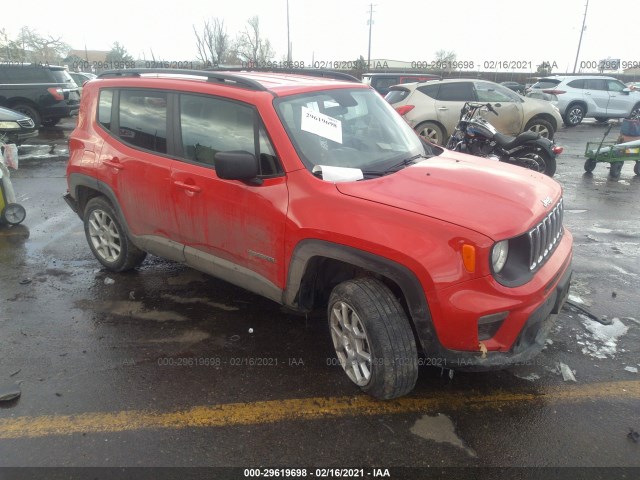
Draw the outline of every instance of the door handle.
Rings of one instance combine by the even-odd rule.
[[[107,166],[111,167],[117,170],[123,170],[125,166],[121,164],[118,159],[114,157],[104,161],[103,164]]]
[[[585,92],[585,95],[591,95],[591,92],[587,92],[589,91]]]
[[[438,110],[444,111],[449,109],[446,107],[439,107]]]
[[[502,105],[499,103],[494,104],[495,107],[500,108]]]
[[[193,193],[197,193],[201,192],[201,188],[198,186],[193,184],[189,184],[179,181],[175,181],[172,183],[177,186],[186,190]]]

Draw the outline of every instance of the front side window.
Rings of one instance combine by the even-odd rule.
[[[517,95],[507,88],[494,84],[486,82],[475,82],[476,92],[478,101],[483,102],[514,102],[518,100]]]
[[[334,89],[282,98],[275,101],[276,109],[299,155],[306,167],[311,171],[315,165],[357,168],[367,171],[380,171],[404,160],[425,154],[425,148],[416,134],[385,100],[376,93],[368,89]]]
[[[215,166],[215,153],[229,151],[244,151],[255,155],[259,160],[261,175],[274,175],[281,171],[274,150],[262,125],[258,127],[257,114],[252,107],[236,102],[205,96],[186,94],[180,94],[180,120],[182,143],[182,156],[187,160],[213,167]],[[256,128],[258,128],[258,151],[256,151]]]
[[[618,92],[622,92],[626,87],[625,85],[620,82],[616,80],[607,80],[607,86],[609,91]]]
[[[119,104],[119,126],[118,137],[126,143],[147,150],[160,153],[167,153],[166,133],[167,129],[167,93],[147,90],[121,90]]]

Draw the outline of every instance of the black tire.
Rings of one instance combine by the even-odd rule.
[[[584,170],[587,172],[592,173],[595,168],[597,164],[596,160],[592,159],[587,159],[585,162],[584,166]]]
[[[607,123],[609,121],[609,117],[594,117],[597,122],[602,123]]]
[[[331,293],[328,306],[328,320],[334,347],[339,360],[349,378],[365,392],[379,399],[389,399],[399,397],[408,393],[414,388],[418,376],[417,353],[416,343],[410,323],[402,307],[389,288],[374,278],[361,278],[343,282],[336,286]],[[360,351],[369,356],[368,362],[361,357],[356,356],[355,351]]]
[[[549,154],[541,148],[533,148],[535,149],[530,149],[519,152],[517,157],[518,159],[523,158],[528,160],[525,162],[518,163],[519,166],[537,171],[551,177],[555,176],[557,165],[555,157]],[[539,165],[537,169],[529,165],[531,164],[530,160],[534,160]]]
[[[566,109],[565,114],[563,118],[564,122],[567,127],[572,127],[576,126],[581,123],[584,118],[586,111],[585,107],[579,104],[573,104]]]
[[[417,134],[423,137],[428,141],[432,143],[439,145],[443,145],[445,141],[445,134],[440,126],[433,122],[424,122],[416,126],[414,130]]]
[[[634,106],[628,118],[634,120],[640,119],[640,103]]]
[[[57,117],[59,118],[48,118],[43,120],[42,123],[44,126],[48,127],[52,127],[58,124],[61,120],[61,118]]]
[[[26,212],[25,208],[21,205],[16,203],[10,203],[5,205],[5,207],[0,216],[0,223],[4,223],[12,226],[17,225],[23,222],[26,217]]]
[[[115,272],[127,271],[137,266],[143,262],[147,254],[131,243],[122,224],[110,203],[103,197],[95,197],[88,202],[85,208],[83,217],[86,237],[94,256],[108,269]]]
[[[10,107],[13,110],[17,111],[26,115],[33,120],[36,127],[37,128],[40,126],[42,121],[39,112],[33,107],[27,104],[17,104]]]
[[[640,161],[636,161],[634,165],[634,172],[636,175],[640,175]]]
[[[551,123],[543,119],[535,118],[528,122],[525,128],[525,131],[532,131],[539,134],[541,136],[550,140],[553,140],[554,135],[555,131]]]
[[[622,167],[624,162],[620,161],[616,162],[611,162],[610,167],[609,176],[612,178],[619,178],[621,173]]]

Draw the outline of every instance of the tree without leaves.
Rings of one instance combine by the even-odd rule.
[[[4,29],[0,31],[0,58],[11,61],[34,62],[53,64],[59,63],[68,53],[71,49],[69,45],[62,41],[62,37],[55,37],[49,36],[45,38],[28,27],[23,26],[15,40],[10,40]]]
[[[198,59],[205,64],[218,65],[228,61],[230,46],[229,36],[224,25],[224,21],[214,17],[213,22],[205,21],[202,32],[200,35],[194,26],[193,26],[198,52]]]
[[[120,44],[117,41],[113,43],[111,50],[107,54],[105,60],[108,62],[129,62],[133,61],[133,57],[128,53],[124,46]]]
[[[247,21],[248,25],[240,35],[238,36],[234,50],[238,58],[243,61],[258,66],[269,61],[275,56],[275,54],[268,39],[263,39],[260,34],[259,24],[259,20],[258,16],[254,16]]]
[[[439,69],[442,73],[446,69],[449,74],[452,70],[453,69],[451,64],[456,61],[457,55],[452,51],[439,50],[435,52],[435,59],[436,63],[441,66]]]

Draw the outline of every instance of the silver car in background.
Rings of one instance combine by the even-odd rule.
[[[600,122],[605,122],[611,118],[627,118],[636,119],[640,118],[640,91],[633,91],[620,81],[612,77],[600,76],[553,76],[542,78],[533,85],[526,97],[548,100],[560,110],[565,126],[572,127],[580,124],[584,118],[594,118]]]

